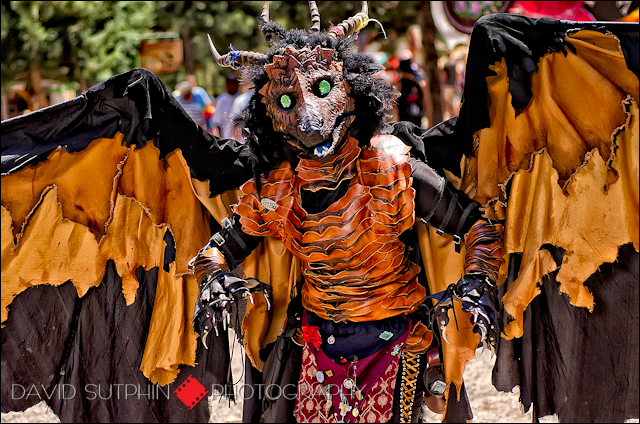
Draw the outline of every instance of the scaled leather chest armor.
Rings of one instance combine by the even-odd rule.
[[[287,161],[282,163],[262,181],[259,197],[253,179],[242,186],[243,195],[235,209],[240,218],[243,231],[253,236],[271,236],[281,239],[287,248],[300,259],[303,273],[302,300],[304,307],[325,319],[358,322],[376,320],[414,311],[426,298],[425,288],[416,281],[420,268],[408,259],[406,246],[399,238],[400,234],[412,227],[415,221],[414,212],[415,191],[411,186],[411,167],[407,162],[409,148],[393,135],[378,135],[371,140],[370,147],[360,148],[353,137],[348,138],[340,151],[328,162],[302,158],[294,171]],[[347,193],[321,213],[308,213],[301,205],[301,189],[313,191],[326,187],[337,187],[341,181],[348,181]]]

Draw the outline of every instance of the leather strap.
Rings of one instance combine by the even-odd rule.
[[[480,205],[476,202],[474,201],[469,204],[464,210],[459,220],[458,225],[455,230],[455,234],[460,236],[462,234],[460,234],[464,225],[466,220],[475,207],[479,207]]]
[[[432,218],[436,211],[443,198],[444,192],[446,188],[446,181],[445,179],[441,177],[441,187],[439,191],[438,199],[429,213],[426,217],[422,218],[422,221],[426,224]]]
[[[234,240],[243,252],[247,250],[247,246],[235,229],[232,224],[230,220],[226,217],[222,219],[223,228],[221,231],[224,235],[229,234]]]
[[[228,247],[224,244],[223,244],[219,246],[223,253],[225,258],[227,259],[227,263],[228,263],[231,270],[235,269],[239,264],[238,263],[235,259]]]
[[[458,224],[456,228],[454,237],[455,249],[456,253],[460,253],[460,249],[461,233],[464,225],[469,215],[475,208],[481,206],[476,202],[471,202],[464,210],[460,218],[459,219]]]
[[[447,226],[450,220],[453,215],[457,202],[460,191],[456,190],[453,194],[444,217],[438,228],[436,232],[440,235],[444,234],[444,230]]]
[[[222,219],[222,224],[223,228],[212,236],[208,245],[219,248],[222,252],[231,270],[235,269],[239,265],[241,261],[237,260],[233,253],[226,244],[226,240],[230,236],[243,253],[249,254],[247,245],[242,238],[237,232],[232,223],[227,217]]]

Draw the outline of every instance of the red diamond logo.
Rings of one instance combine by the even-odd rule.
[[[191,375],[174,391],[174,392],[181,401],[187,406],[191,409],[201,400],[209,393],[201,383]]]

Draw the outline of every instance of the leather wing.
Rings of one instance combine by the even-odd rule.
[[[17,398],[10,391],[13,384],[50,388],[58,384],[70,384],[77,388],[100,383],[105,391],[113,384],[141,383],[146,389],[148,380],[163,386],[175,381],[182,366],[196,366],[197,337],[190,323],[199,289],[186,264],[209,239],[212,227],[218,225],[195,192],[212,197],[242,184],[252,175],[243,146],[233,140],[217,140],[193,122],[157,77],[145,69],[135,69],[97,84],[76,99],[2,122],[2,342],[3,346],[2,399],[3,411],[21,409],[42,399]],[[201,367],[191,370],[206,385],[227,383],[228,347],[223,341],[218,347],[198,356]],[[48,402],[63,420],[131,420],[131,412],[122,407],[122,415],[97,407],[84,409],[80,401]],[[171,415],[161,401],[153,408],[141,398],[142,421],[164,419]],[[205,408],[201,419],[209,419]]]
[[[620,246],[631,245],[638,255],[638,24],[612,23],[580,23],[542,18],[535,20],[515,15],[489,15],[479,20],[471,36],[467,64],[463,102],[459,115],[428,130],[422,130],[400,123],[384,131],[397,135],[414,147],[414,153],[442,172],[454,185],[483,205],[485,217],[505,220],[504,265],[501,269],[501,284],[508,278],[509,260],[514,254],[522,258],[502,299],[506,322],[505,335],[509,339],[523,336],[523,313],[541,290],[543,279],[556,272],[561,296],[567,296],[571,305],[592,310],[598,302],[584,282],[605,263],[616,263]],[[452,241],[434,234],[429,227],[421,232],[422,257],[432,292],[442,290],[459,278],[462,272],[462,262],[454,251]],[[446,332],[450,343],[444,346],[446,376],[449,383],[456,383],[459,394],[466,362],[474,356],[478,337],[457,309],[460,332],[455,329],[452,315]],[[633,302],[635,307],[619,309],[614,304],[602,307],[595,318],[600,322],[633,322],[633,317],[622,317],[623,311],[638,310],[637,298],[625,298],[625,302]],[[563,258],[554,260],[551,253],[554,249],[563,251]],[[638,284],[627,274],[627,284]]]

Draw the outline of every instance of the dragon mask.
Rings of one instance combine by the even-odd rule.
[[[310,2],[312,26],[310,30],[286,30],[269,19],[269,2],[265,2],[259,22],[270,49],[267,54],[249,51],[233,50],[221,57],[209,37],[210,48],[217,63],[222,66],[243,70],[244,76],[254,83],[256,89],[250,104],[240,117],[236,117],[236,125],[241,125],[251,147],[269,162],[282,157],[283,142],[293,147],[296,152],[317,159],[325,160],[336,154],[347,131],[356,129],[368,136],[380,126],[398,93],[381,79],[373,77],[374,73],[382,69],[370,56],[353,52],[349,37],[374,20],[368,17],[367,4],[363,2],[362,11],[331,28],[325,33],[320,33],[320,16],[315,2]],[[369,139],[364,134],[362,140]]]

